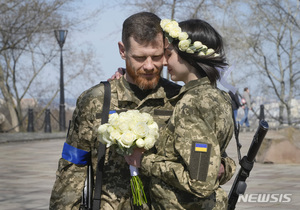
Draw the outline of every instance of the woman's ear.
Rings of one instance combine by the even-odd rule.
[[[126,58],[126,52],[125,47],[123,43],[124,42],[119,41],[121,42],[118,42],[119,52],[122,59],[125,60]]]

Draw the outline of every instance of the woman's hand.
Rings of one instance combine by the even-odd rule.
[[[118,70],[114,73],[116,74],[112,75],[110,79],[108,79],[108,81],[116,79],[120,79],[125,73],[125,68],[120,68],[122,67],[118,68]]]

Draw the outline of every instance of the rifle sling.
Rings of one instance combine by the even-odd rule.
[[[93,210],[99,210],[100,208],[101,198],[101,194],[103,178],[103,169],[104,165],[105,157],[106,146],[99,142],[98,153],[98,161],[96,169],[96,179],[94,195],[93,204]],[[108,122],[108,118],[110,106],[111,94],[111,90],[110,83],[105,81],[104,82],[100,82],[105,85],[104,86],[104,98],[102,114],[101,119],[101,124],[107,123]]]
[[[233,106],[231,106],[232,108],[232,115],[234,126],[234,134],[236,142],[237,148],[238,160],[241,161],[241,154],[240,150],[242,146],[239,141],[239,136],[240,126],[239,122],[237,125],[234,115],[234,111]]]

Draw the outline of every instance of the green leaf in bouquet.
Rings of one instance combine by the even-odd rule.
[[[121,155],[131,155],[133,152],[134,147],[126,148],[122,146],[122,145],[118,143],[118,147],[116,148],[116,152]]]

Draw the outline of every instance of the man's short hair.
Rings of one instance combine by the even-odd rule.
[[[148,12],[141,12],[133,15],[132,15],[125,20],[123,24],[122,35],[122,41],[124,45],[126,50],[129,50],[130,47],[129,38],[132,37],[139,43],[148,43],[155,39],[156,37],[159,33],[163,33],[160,24],[161,19],[156,15],[152,13]]]
[[[248,89],[248,87],[246,87],[245,86],[244,91],[247,91]]]

